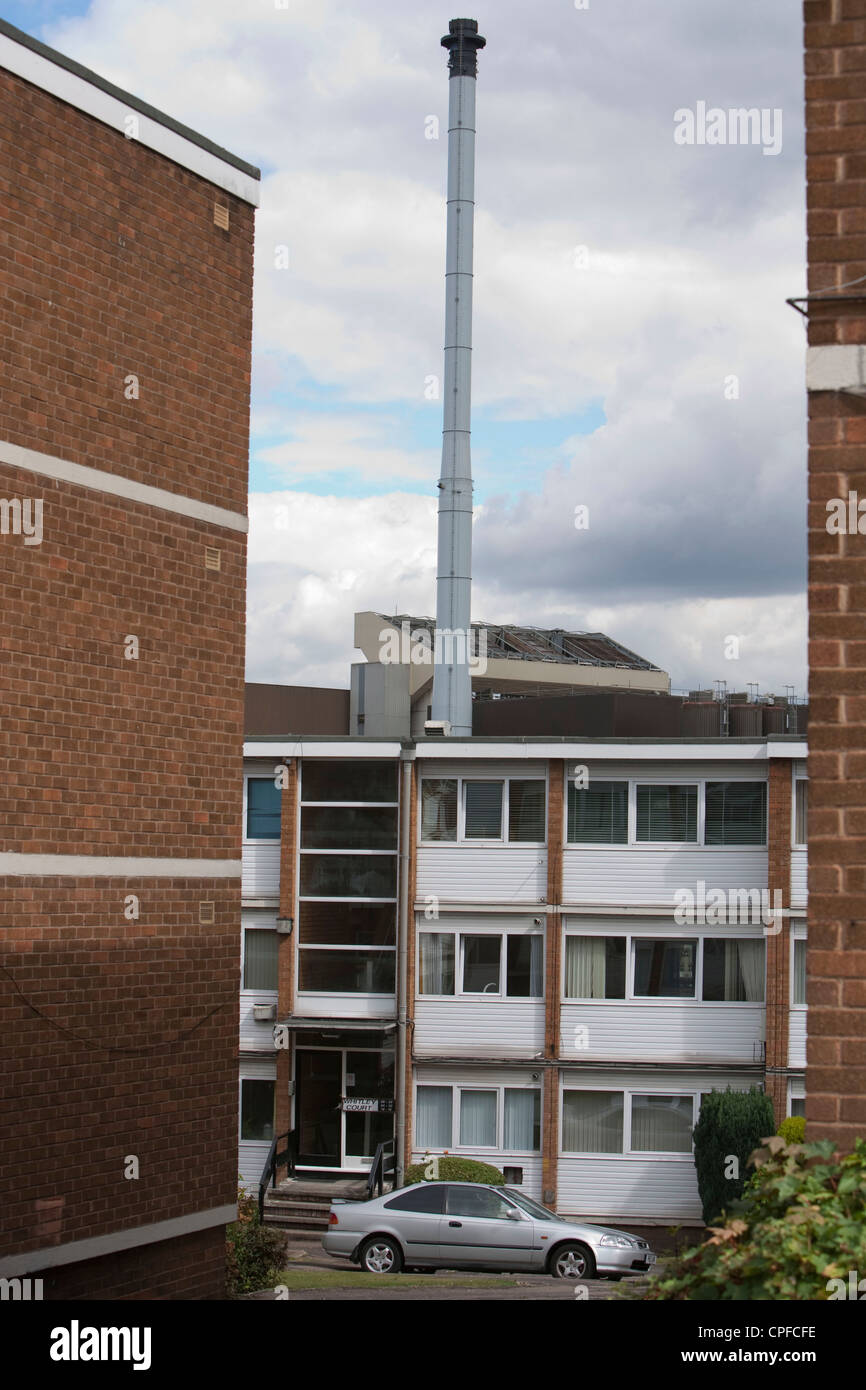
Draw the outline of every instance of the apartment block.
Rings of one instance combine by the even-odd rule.
[[[324,731],[301,734],[287,702],[288,736],[247,731],[244,770],[244,894],[239,1084],[240,1170],[255,1191],[277,1140],[294,1179],[366,1177],[382,1145],[394,1142],[396,1167],[450,1153],[488,1160],[531,1196],[568,1215],[636,1224],[700,1223],[691,1135],[703,1095],[714,1089],[760,1087],[772,1095],[777,1117],[803,1113],[806,1034],[806,744],[799,734],[694,738],[519,736],[386,740]]]
[[[235,1124],[238,935],[241,905],[240,809],[253,222],[260,180],[257,169],[59,53],[0,21],[0,252],[4,370],[0,402],[0,578],[4,602],[0,763],[0,1006],[6,1119],[0,1140],[4,1193],[0,1223],[0,1274],[40,1276],[46,1298],[211,1298],[223,1293],[224,1229],[236,1211]]]

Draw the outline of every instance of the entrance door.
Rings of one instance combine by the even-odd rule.
[[[378,1144],[390,1140],[393,1136],[394,1070],[394,1051],[346,1051],[345,1096],[347,1100],[357,1098],[378,1103],[377,1111],[346,1111],[345,1116],[344,1162],[346,1167],[367,1168],[373,1161]]]
[[[298,1135],[298,1163],[305,1167],[341,1168],[341,1104],[343,1069],[343,1055],[341,1051],[312,1050],[297,1049],[297,1084],[296,1107]]]

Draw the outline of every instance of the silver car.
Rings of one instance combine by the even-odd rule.
[[[555,1215],[514,1187],[442,1181],[418,1183],[366,1202],[332,1201],[328,1229],[321,1242],[327,1253],[348,1258],[370,1273],[393,1273],[412,1268],[470,1268],[487,1270],[545,1272],[560,1278],[589,1279],[597,1276],[613,1279],[650,1270],[657,1258],[643,1239],[612,1228],[568,1221]]]

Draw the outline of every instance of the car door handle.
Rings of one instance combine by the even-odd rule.
[[[462,1222],[456,1221],[449,1221],[449,1227],[459,1228],[462,1227]]]

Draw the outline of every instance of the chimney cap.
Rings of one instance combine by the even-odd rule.
[[[441,45],[449,50],[449,64],[450,76],[477,76],[477,51],[486,46],[486,39],[478,34],[478,24],[476,20],[467,18],[457,18],[449,21],[449,34],[441,38]]]

